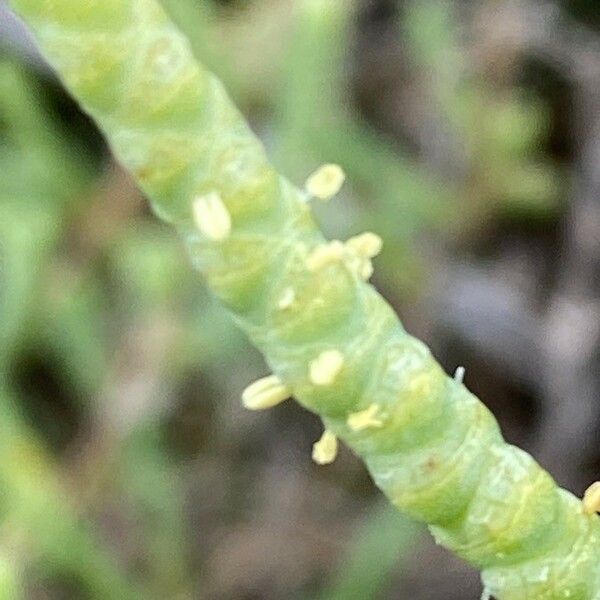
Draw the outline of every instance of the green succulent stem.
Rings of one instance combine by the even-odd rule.
[[[561,488],[526,452],[504,442],[495,418],[461,382],[446,375],[424,344],[407,334],[387,302],[344,260],[327,261],[313,270],[307,264],[313,250],[327,243],[314,221],[306,196],[273,169],[259,140],[230,101],[221,83],[195,60],[187,40],[170,21],[156,0],[9,0],[33,32],[43,52],[82,107],[97,121],[116,155],[147,194],[157,215],[176,227],[185,240],[194,264],[239,324],[265,356],[271,369],[304,407],[320,415],[327,427],[345,441],[365,462],[376,484],[400,510],[428,524],[437,541],[482,570],[486,590],[500,600],[544,599],[599,600],[600,594],[600,525],[597,516],[585,514],[580,500]],[[198,199],[219,197],[230,218],[230,230],[220,227],[226,235],[206,235],[198,228],[193,208]],[[333,349],[344,358],[333,382],[315,384],[309,373],[314,359]],[[372,416],[356,428],[348,418],[369,410]],[[282,310],[280,301],[291,289],[294,299]]]

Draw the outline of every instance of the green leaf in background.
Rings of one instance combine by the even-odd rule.
[[[415,548],[419,543],[419,536],[423,530],[421,526],[400,514],[393,508],[383,502],[371,508],[364,522],[357,529],[346,556],[338,568],[335,576],[323,592],[318,596],[318,600],[373,600],[380,598],[393,577],[402,572],[403,563],[415,553]]]

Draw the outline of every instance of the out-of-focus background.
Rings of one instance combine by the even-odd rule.
[[[18,23],[0,3],[0,599],[349,600],[462,600],[479,598],[478,574],[434,545],[425,530],[388,509],[360,462],[345,449],[333,466],[318,467],[310,461],[311,444],[320,436],[320,421],[291,402],[261,415],[245,412],[238,401],[243,386],[266,371],[260,356],[236,330],[193,272],[175,233],[155,219],[129,177],[115,164],[97,130],[64,93]],[[164,5],[187,34],[197,55],[219,74],[280,167],[298,184],[321,162],[338,162],[347,170],[349,183],[339,197],[315,210],[328,235],[346,237],[370,228],[386,240],[373,280],[399,312],[409,330],[429,343],[448,372],[464,365],[466,383],[496,413],[508,440],[532,451],[563,485],[578,494],[600,474],[600,9],[597,0],[405,0],[164,0]]]

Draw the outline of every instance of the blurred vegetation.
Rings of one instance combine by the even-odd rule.
[[[211,547],[246,520],[253,501],[245,490],[274,451],[256,441],[277,429],[283,408],[263,422],[240,414],[236,397],[244,382],[261,371],[260,361],[192,274],[177,240],[155,221],[132,184],[107,155],[94,130],[43,71],[35,71],[17,55],[5,53],[0,63],[0,598],[268,598],[268,592],[227,595],[211,568]],[[383,132],[381,125],[358,108],[356,66],[363,4],[349,0],[265,0],[235,4],[188,0],[162,0],[189,37],[196,54],[223,78],[280,166],[297,183],[322,162],[340,162],[348,173],[349,185],[341,198],[317,210],[327,232],[344,237],[369,228],[387,241],[375,279],[397,305],[420,296],[429,277],[422,239],[439,236],[448,243],[478,235],[497,219],[548,219],[559,210],[564,176],[542,151],[550,116],[542,99],[510,82],[490,83],[490,74],[474,65],[462,42],[450,3],[434,0],[407,2],[395,17],[395,40],[403,47],[412,83],[421,93],[422,118],[430,120],[447,144],[448,155],[436,162],[409,140]],[[372,499],[367,483],[347,492],[361,497],[361,525],[352,549],[336,552],[343,559],[327,561],[335,575],[311,570],[285,596],[343,600],[378,598],[418,543],[417,528]],[[320,495],[348,484],[348,472],[360,483],[363,471],[347,456],[323,475],[310,471]],[[190,500],[205,495],[210,503],[225,502],[208,518]],[[356,523],[356,509],[340,514],[341,523]],[[299,433],[317,432],[308,416]],[[198,492],[193,485],[209,487],[223,478],[222,487]],[[340,532],[338,520],[327,534],[333,541]]]

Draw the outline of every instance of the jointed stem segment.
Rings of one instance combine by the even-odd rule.
[[[598,505],[591,491],[585,504],[559,488],[529,455],[505,443],[491,414],[463,385],[460,377],[448,378],[425,346],[406,333],[389,306],[367,281],[372,271],[370,260],[381,248],[376,235],[327,244],[312,220],[307,194],[328,199],[343,184],[343,172],[331,165],[310,178],[306,191],[298,190],[273,170],[261,145],[228,98],[220,83],[194,60],[188,43],[153,0],[10,0],[32,29],[41,47],[75,97],[97,121],[117,155],[147,193],[158,216],[174,224],[186,240],[194,263],[239,323],[265,355],[275,375],[246,390],[244,401],[250,408],[264,408],[284,400],[291,393],[305,406],[323,416],[327,432],[314,450],[318,462],[328,462],[335,454],[336,436],[348,443],[365,461],[376,483],[398,508],[430,524],[436,539],[481,569],[487,589],[500,600],[542,599],[600,600],[600,523],[592,510]]]

